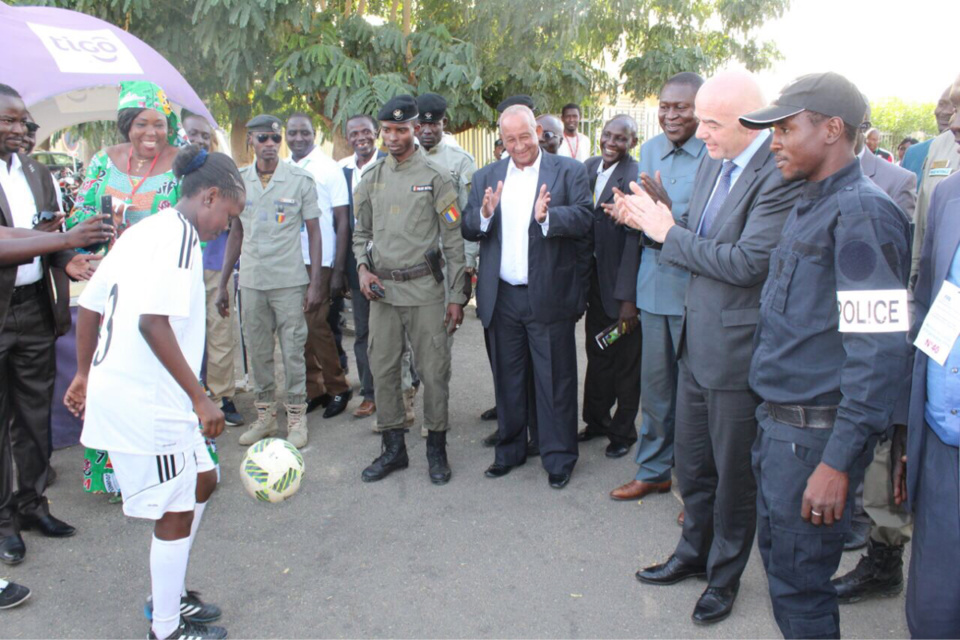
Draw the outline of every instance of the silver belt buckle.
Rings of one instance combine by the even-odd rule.
[[[800,428],[806,428],[807,426],[806,413],[804,407],[800,405],[796,406],[800,416]]]
[[[403,281],[403,277],[402,270],[398,269],[395,269],[390,272],[391,277],[394,281],[401,282]]]

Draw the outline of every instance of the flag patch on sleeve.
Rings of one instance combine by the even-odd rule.
[[[453,224],[460,220],[460,213],[457,208],[455,204],[451,204],[444,212],[441,217],[449,224]]]

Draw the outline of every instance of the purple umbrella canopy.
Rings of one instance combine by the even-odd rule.
[[[38,143],[58,130],[81,123],[102,120],[116,120],[119,82],[129,80],[149,80],[162,88],[178,112],[184,108],[201,115],[215,126],[215,120],[197,94],[173,65],[140,39],[109,23],[83,13],[57,8],[23,6],[14,8],[0,1],[0,40],[8,54],[0,58],[0,81],[11,86],[21,94],[34,119],[41,127]]]

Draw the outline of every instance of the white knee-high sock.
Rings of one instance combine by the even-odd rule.
[[[207,502],[201,503],[197,502],[195,505],[194,515],[191,527],[191,531],[189,537],[189,549],[191,550],[204,512],[207,505]],[[182,590],[182,596],[187,597],[187,589],[185,579]]]
[[[184,582],[190,551],[190,537],[169,541],[159,539],[154,535],[151,546],[150,559],[153,606],[153,615],[152,628],[157,638],[168,638],[179,626],[181,588]]]

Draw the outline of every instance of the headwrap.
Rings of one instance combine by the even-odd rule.
[[[176,145],[180,126],[179,118],[173,109],[164,91],[154,83],[140,80],[121,82],[118,105],[118,111],[130,108],[152,109],[157,111],[163,115],[167,121],[168,134],[167,139],[169,144]]]

